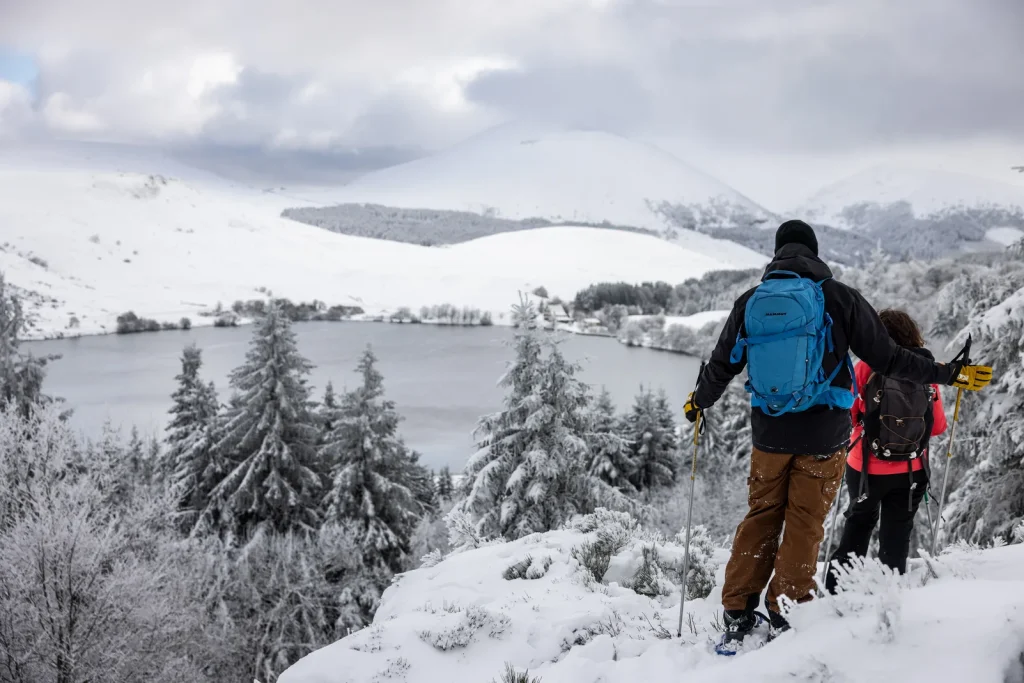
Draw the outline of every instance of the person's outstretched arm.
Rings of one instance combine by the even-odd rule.
[[[922,384],[950,384],[954,367],[940,364],[900,347],[891,338],[875,310],[856,289],[843,287],[844,291],[849,293],[850,301],[844,302],[843,308],[847,314],[847,330],[850,349],[875,371],[889,377],[911,381]]]
[[[743,370],[746,364],[746,354],[736,363],[730,362],[730,355],[743,325],[747,301],[750,296],[749,292],[736,301],[703,373],[699,379],[694,395],[695,404],[702,410],[709,408],[721,397],[731,380]]]

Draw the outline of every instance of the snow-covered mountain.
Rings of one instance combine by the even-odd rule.
[[[304,658],[280,676],[279,683],[319,683],[465,681],[502,681],[506,666],[544,683],[711,683],[854,682],[872,681],[1005,683],[1024,680],[1024,587],[1019,568],[1024,559],[1024,544],[985,551],[956,546],[929,564],[912,559],[909,574],[900,578],[875,563],[851,573],[844,593],[796,606],[789,617],[793,630],[760,649],[752,647],[729,659],[714,654],[712,644],[721,634],[720,602],[726,552],[710,550],[706,539],[694,544],[690,591],[682,638],[676,637],[683,546],[679,539],[663,539],[629,526],[618,530],[589,516],[564,529],[456,553],[435,564],[400,575],[384,595],[372,625]],[[617,540],[609,562],[585,564],[587,543],[597,545],[600,534]]]
[[[542,218],[554,221],[585,223],[609,223],[658,230],[675,227],[663,214],[675,207],[683,207],[699,230],[757,223],[768,219],[770,213],[743,195],[658,148],[604,132],[558,129],[521,124],[508,124],[486,132],[438,154],[371,173],[335,191],[299,194],[318,204],[367,203],[406,208],[445,209],[477,212],[513,219]]]
[[[117,171],[107,162],[98,170],[90,170],[86,159],[63,165],[59,159],[19,161],[17,155],[0,153],[0,269],[14,286],[25,291],[36,336],[114,331],[116,316],[127,311],[162,321],[175,321],[186,315],[198,324],[197,314],[218,304],[263,297],[262,287],[294,300],[359,305],[371,313],[447,302],[503,314],[521,291],[544,285],[550,293],[568,297],[597,280],[664,280],[677,283],[712,269],[755,267],[765,259],[741,248],[721,250],[721,242],[702,237],[691,248],[669,244],[648,235],[590,228],[550,228],[490,237],[442,249],[341,235],[280,218],[280,210],[296,201],[188,172],[183,180],[166,173],[158,159],[148,173]]]
[[[849,230],[883,243],[883,247],[891,253],[927,258],[946,255],[957,251],[1001,248],[1024,233],[1024,187],[954,172],[886,166],[877,166],[823,188],[793,212],[813,223]]]

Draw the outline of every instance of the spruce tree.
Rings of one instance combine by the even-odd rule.
[[[627,493],[636,493],[636,488],[630,480],[637,468],[633,459],[629,442],[622,434],[623,428],[620,419],[616,416],[615,409],[611,396],[607,389],[603,389],[593,407],[591,429],[587,436],[591,457],[589,469],[590,473],[610,485]]]
[[[642,387],[625,422],[625,436],[630,442],[632,455],[637,468],[630,480],[639,489],[670,485],[674,482],[680,466],[675,428],[667,400]]]
[[[332,430],[322,451],[324,458],[334,464],[330,488],[325,499],[326,515],[328,522],[353,522],[362,535],[367,563],[395,571],[403,571],[412,531],[423,512],[423,482],[428,476],[396,432],[400,419],[393,401],[384,398],[383,377],[376,367],[377,359],[368,345],[356,369],[362,380],[358,387],[342,395]]]
[[[173,418],[167,428],[167,452],[165,456],[165,468],[169,483],[176,497],[178,510],[186,524],[194,523],[194,517],[207,505],[213,462],[213,444],[215,437],[218,406],[215,389],[212,383],[204,385],[198,373],[202,365],[201,351],[193,344],[184,349],[181,361],[183,370],[175,377],[179,385],[172,395],[173,405],[169,411]]]
[[[218,439],[213,447],[216,454],[226,459],[228,470],[213,488],[201,519],[202,527],[214,527],[227,536],[246,536],[258,527],[268,526],[278,531],[316,528],[320,517],[317,506],[321,483],[316,471],[316,445],[318,434],[315,418],[308,409],[310,393],[306,378],[313,366],[299,353],[290,323],[275,304],[270,304],[265,316],[256,324],[245,363],[231,373],[230,383],[238,396],[237,404],[229,409],[218,429]]]
[[[133,425],[130,434],[130,438],[126,450],[126,454],[130,471],[134,479],[138,482],[145,482],[144,462],[145,458],[143,443],[139,434],[137,426]]]
[[[20,339],[28,329],[20,299],[7,284],[4,276],[0,272],[0,399],[5,405],[13,403],[24,418],[28,419],[36,406],[48,404],[56,400],[42,393],[42,386],[45,376],[45,366],[51,361],[59,359],[59,354],[36,357],[29,353],[22,353],[20,349]],[[64,416],[70,415],[70,410]]]
[[[329,380],[325,388],[324,396],[320,404],[318,411],[318,416],[320,423],[320,428],[325,436],[333,431],[334,425],[333,421],[337,411],[338,407],[337,397],[332,384]]]
[[[576,376],[580,366],[566,360],[556,344],[549,340],[543,341],[536,330],[536,309],[528,300],[513,308],[517,330],[513,344],[517,356],[499,383],[508,389],[503,411],[482,418],[478,427],[479,451],[467,462],[468,493],[460,508],[476,520],[478,532],[484,536],[500,535],[510,539],[559,527],[575,514],[589,512],[595,504],[597,479],[587,473],[589,454],[586,438],[590,425],[588,388]],[[548,349],[547,357],[542,357],[545,345]]]
[[[436,486],[438,499],[442,501],[449,501],[453,499],[455,491],[455,487],[451,471],[448,465],[444,465],[441,469],[436,478],[437,483]]]

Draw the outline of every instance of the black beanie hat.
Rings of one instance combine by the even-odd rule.
[[[775,241],[775,251],[777,252],[782,247],[787,244],[796,243],[802,244],[810,248],[814,255],[818,256],[818,244],[813,228],[805,222],[798,220],[790,220],[781,224],[777,231]]]

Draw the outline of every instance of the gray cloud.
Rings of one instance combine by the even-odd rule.
[[[263,0],[180,0],[171,6],[157,0],[115,1],[38,0],[5,6],[0,39],[40,56],[37,114],[60,134],[99,127],[97,135],[140,141],[150,139],[174,144],[340,151],[358,147],[436,148],[504,119],[528,117],[644,135],[676,135],[758,151],[843,151],[872,146],[994,136],[1024,142],[1024,4],[1017,0],[787,0],[769,3],[751,0],[478,0],[470,5],[456,0],[382,0],[375,2],[300,0],[289,5]],[[516,65],[513,70],[488,66],[495,59]]]

